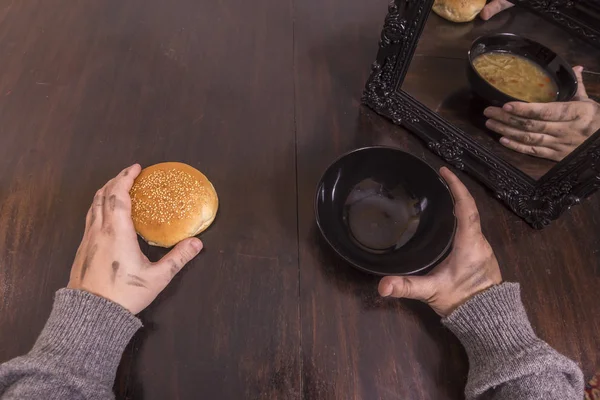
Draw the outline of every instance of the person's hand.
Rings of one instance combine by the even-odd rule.
[[[578,81],[578,90],[573,100],[569,102],[535,103],[512,102],[505,104],[502,108],[494,107],[489,107],[484,110],[484,114],[488,119],[485,124],[489,129],[503,136],[500,140],[501,144],[515,151],[556,161],[560,161],[600,128],[600,105],[588,97],[582,79],[583,67],[573,67]]]
[[[389,276],[382,279],[379,284],[379,294],[384,297],[392,296],[398,298],[416,299],[425,302],[430,305],[435,312],[444,317],[450,314],[474,295],[502,282],[499,266],[491,247],[481,232],[479,214],[474,200],[462,182],[448,169],[444,167],[439,171],[448,184],[455,200],[455,213],[457,220],[457,229],[452,252],[444,261],[425,276],[409,276],[403,277]]]
[[[131,216],[131,201],[129,192],[141,169],[140,165],[136,164],[124,170],[97,192],[87,216],[84,236],[77,252],[70,276],[68,288],[84,290],[119,304],[135,315],[148,306],[167,285],[179,270],[202,250],[202,242],[196,238],[186,239],[178,244],[158,262],[152,264],[140,249]]]
[[[488,20],[497,14],[506,9],[510,8],[515,5],[507,0],[492,0],[484,7],[480,13],[480,17],[484,20]]]

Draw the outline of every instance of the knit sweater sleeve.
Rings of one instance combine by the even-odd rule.
[[[547,400],[582,400],[584,386],[582,372],[574,362],[561,355],[536,336],[530,324],[520,297],[520,286],[515,283],[503,283],[477,295],[442,321],[459,339],[465,348],[469,359],[470,369],[465,393],[467,399],[520,400],[542,399]]]
[[[114,397],[112,390],[117,368],[124,350],[133,335],[141,326],[140,320],[116,303],[83,291],[67,289],[61,289],[56,294],[52,311],[44,328],[31,351],[26,355],[14,359],[0,365],[0,399],[22,399],[26,398],[53,399],[110,399]]]

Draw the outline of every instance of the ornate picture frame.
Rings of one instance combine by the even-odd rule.
[[[600,187],[600,130],[539,179],[535,180],[476,142],[469,136],[402,90],[401,85],[405,77],[433,4],[434,0],[391,0],[381,35],[377,57],[373,65],[362,99],[363,103],[379,114],[388,118],[394,123],[403,126],[424,140],[431,150],[453,166],[470,174],[487,186],[502,202],[536,229],[541,229],[557,218],[566,210],[594,192]],[[596,0],[584,0],[577,2],[566,0],[510,0],[520,7],[524,7],[560,25],[572,34],[580,36],[600,49],[600,24],[593,25],[594,11],[600,11],[600,3]],[[575,18],[582,13],[589,16],[590,20]],[[591,7],[588,13],[583,12],[581,7]]]

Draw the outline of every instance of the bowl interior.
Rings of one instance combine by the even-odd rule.
[[[447,253],[451,246],[456,226],[456,221],[453,212],[453,199],[445,183],[435,170],[417,157],[396,149],[381,147],[372,147],[354,151],[345,155],[333,163],[324,174],[318,186],[315,207],[317,222],[325,238],[337,253],[359,269],[379,275],[400,274],[411,274],[424,271],[438,263]]]
[[[557,84],[558,94],[556,101],[568,101],[572,99],[576,92],[577,88],[577,79],[570,65],[553,51],[539,43],[529,39],[514,34],[506,33],[501,33],[481,37],[475,40],[469,52],[469,65],[473,72],[481,81],[479,84],[487,86],[483,96],[490,97],[485,92],[492,90],[501,94],[506,97],[506,101],[524,101],[512,97],[502,92],[495,88],[489,83],[477,72],[473,66],[473,60],[481,54],[492,52],[506,52],[524,57],[542,67]],[[487,99],[491,101],[498,99]]]

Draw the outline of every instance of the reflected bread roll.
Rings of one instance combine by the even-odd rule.
[[[435,0],[432,10],[438,15],[443,18],[453,22],[468,22],[474,20],[476,17],[486,5],[486,0]]]
[[[151,245],[163,247],[170,247],[187,238],[197,235],[207,229],[215,219],[218,207],[218,198],[214,187],[204,174],[189,165],[176,162],[167,162],[154,165],[143,169],[135,181],[130,193],[132,204],[132,218],[136,232]]]

